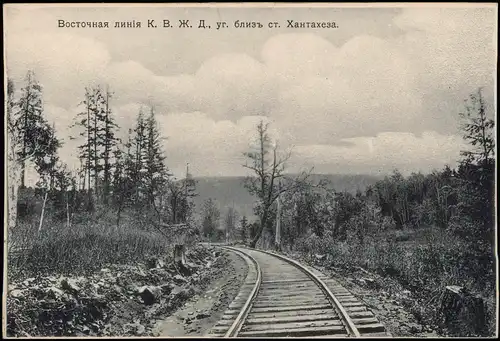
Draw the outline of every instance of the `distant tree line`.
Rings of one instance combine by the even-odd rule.
[[[480,89],[469,97],[465,104],[465,111],[460,114],[463,137],[470,149],[462,152],[457,168],[446,166],[429,174],[415,173],[405,177],[397,170],[375,184],[355,194],[334,191],[325,180],[313,184],[305,173],[295,178],[285,177],[285,162],[289,156],[279,157],[277,149],[267,134],[267,126],[261,122],[257,127],[258,143],[253,151],[245,154],[251,163],[243,165],[252,171],[245,184],[250,193],[256,196],[256,214],[259,218],[257,231],[249,242],[250,247],[263,238],[273,238],[276,229],[277,199],[281,199],[280,223],[283,245],[292,249],[300,241],[312,235],[321,239],[327,237],[339,241],[354,241],[362,245],[368,235],[389,230],[413,230],[425,227],[446,230],[461,238],[468,246],[469,258],[481,259],[483,270],[491,274],[493,269],[495,236],[494,215],[495,158],[494,121],[487,116],[486,104]]]

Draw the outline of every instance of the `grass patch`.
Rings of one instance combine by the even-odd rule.
[[[64,223],[53,221],[49,216],[40,232],[36,221],[28,221],[20,222],[16,228],[9,232],[9,245],[8,268],[10,278],[23,277],[31,277],[44,274],[58,273],[63,274],[76,273],[83,274],[90,273],[101,268],[107,264],[125,264],[143,260],[153,255],[164,254],[169,250],[170,244],[164,235],[127,216],[123,218],[120,227],[116,227],[116,219],[113,213],[109,212],[102,215],[97,222],[89,216],[79,216],[72,226],[67,227]]]

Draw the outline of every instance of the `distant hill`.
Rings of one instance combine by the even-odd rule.
[[[224,217],[229,207],[234,207],[240,216],[245,215],[250,219],[254,219],[253,211],[253,207],[255,200],[243,186],[243,181],[244,177],[197,177],[196,191],[199,195],[194,200],[196,207],[196,213],[201,214],[203,207],[203,203],[210,198],[214,199],[219,205],[219,209],[221,212],[221,218]],[[309,177],[315,183],[322,179],[326,179],[331,183],[331,187],[338,191],[346,191],[355,194],[358,189],[364,191],[368,185],[372,185],[382,178],[381,176],[363,175],[325,174],[314,174]]]

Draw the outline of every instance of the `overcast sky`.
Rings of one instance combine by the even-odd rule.
[[[289,166],[292,171],[314,166],[317,173],[386,173],[397,167],[404,172],[429,171],[447,164],[454,165],[464,147],[458,128],[458,115],[468,94],[483,86],[493,116],[496,67],[496,8],[318,8],[193,8],[41,7],[11,5],[3,10],[7,73],[20,87],[27,70],[33,68],[44,89],[45,115],[65,141],[60,157],[71,165],[76,165],[76,142],[67,139],[85,87],[93,82],[108,84],[115,93],[112,104],[113,111],[124,131],[131,127],[142,103],[155,103],[161,128],[166,140],[165,147],[168,168],[181,177],[187,161],[194,176],[244,175],[242,152],[247,150],[257,122],[262,118],[270,122],[272,134],[284,148],[293,148]],[[142,28],[57,28],[59,19],[70,21],[113,21],[141,20]],[[286,29],[286,19],[298,21],[336,21],[339,29]],[[190,19],[193,29],[146,28],[147,19],[169,19],[176,25],[180,19]],[[238,20],[261,21],[265,26],[261,29],[233,28],[233,21]],[[215,27],[215,21],[227,21],[229,29],[197,29],[200,18]],[[281,29],[270,29],[265,25],[270,21],[280,22]]]

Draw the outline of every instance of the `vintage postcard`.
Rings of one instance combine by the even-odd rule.
[[[485,3],[452,4],[272,3],[123,4],[4,4],[5,184],[3,334],[9,337],[328,337],[498,337],[498,274],[496,213],[496,114],[498,5]]]

